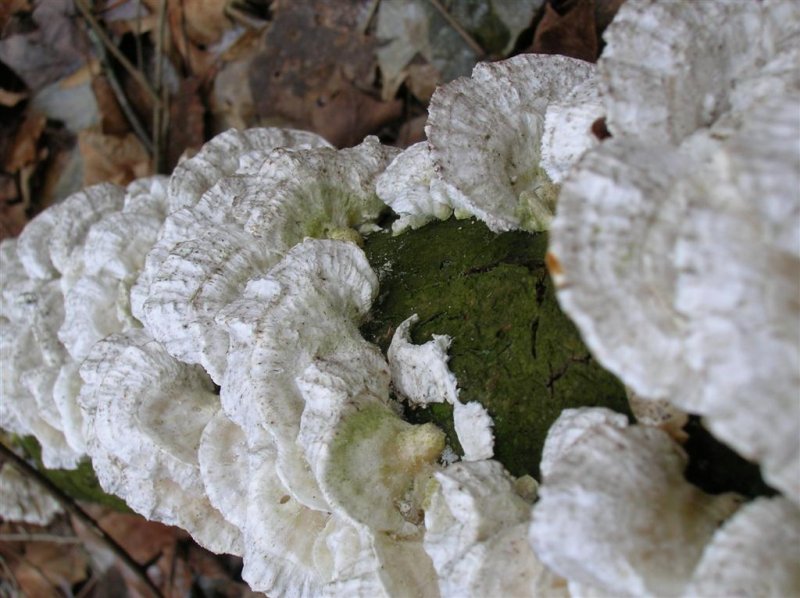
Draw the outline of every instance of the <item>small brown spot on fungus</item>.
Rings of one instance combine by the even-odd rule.
[[[555,279],[559,277],[563,276],[564,272],[562,268],[561,264],[557,257],[551,252],[547,252],[545,256],[545,264],[547,269],[551,276]]]
[[[598,140],[602,141],[608,138],[611,138],[612,136],[607,127],[606,118],[602,117],[597,119],[592,123],[591,128],[592,133]]]

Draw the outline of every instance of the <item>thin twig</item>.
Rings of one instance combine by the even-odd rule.
[[[190,44],[187,32],[186,23],[186,11],[184,3],[184,0],[179,0],[181,41],[183,50],[180,54],[185,54],[185,58],[183,66],[184,70],[184,75],[187,76],[191,73],[193,73],[190,46]],[[228,5],[226,5],[225,12],[227,17],[227,9]]]
[[[103,14],[112,10],[126,3],[128,0],[117,0],[112,2],[107,5],[96,11],[97,14]]]
[[[147,151],[151,156],[153,153],[153,147],[146,130],[144,126],[130,104],[125,93],[114,72],[104,47],[93,30],[89,30],[89,36],[94,44],[99,57],[104,69],[109,84],[119,105],[132,129]]]
[[[439,0],[428,0],[439,12],[448,23],[464,40],[476,54],[480,58],[484,57],[486,53],[485,51],[477,42],[452,16]]]
[[[158,12],[155,55],[155,92],[161,95],[160,101],[153,107],[153,122],[152,137],[154,169],[157,174],[164,170],[163,132],[163,117],[165,113],[165,103],[163,99],[163,52],[166,18],[166,10],[167,4],[166,0],[160,0]]]
[[[41,486],[57,500],[64,510],[80,521],[88,530],[98,537],[133,574],[142,581],[153,596],[161,598],[162,594],[140,565],[133,559],[127,551],[102,529],[94,519],[87,513],[70,497],[29,463],[15,453],[1,441],[0,444],[0,456],[5,461],[9,461],[29,478],[33,480]]]
[[[62,536],[51,534],[21,533],[15,534],[0,534],[0,541],[11,542],[38,542],[60,544],[78,544],[82,541],[76,536]]]
[[[141,38],[142,16],[141,12],[142,6],[141,0],[136,0],[135,34],[134,38],[136,57],[136,64],[137,70],[142,70],[144,65],[142,41]]]
[[[13,572],[6,563],[5,558],[0,554],[0,570],[3,574],[4,579],[6,579],[12,587],[13,591],[14,590],[20,591],[20,585]]]
[[[380,3],[380,0],[372,0],[367,13],[360,26],[359,27],[359,33],[363,35],[368,31],[371,24],[375,16],[378,7]]]
[[[113,42],[89,9],[84,0],[75,0],[75,4],[78,8],[89,25],[106,48],[141,86],[149,95],[156,105],[161,101],[158,95],[142,72],[136,69],[136,68]]]
[[[76,593],[74,598],[84,598],[90,595],[91,592],[97,584],[98,580],[97,575],[91,572],[88,580],[81,586],[80,590]]]

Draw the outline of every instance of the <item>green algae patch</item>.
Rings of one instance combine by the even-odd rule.
[[[393,237],[386,233],[375,233],[365,239],[365,253],[380,279],[380,293],[362,333],[386,351],[397,325],[416,312],[421,320],[410,330],[413,343],[426,343],[434,333],[452,336],[449,367],[457,377],[461,402],[478,401],[487,408],[495,423],[495,456],[513,475],[537,474],[546,432],[564,408],[603,406],[628,414],[627,402],[622,384],[593,360],[571,321],[560,311],[544,261],[547,244],[546,235],[517,232],[494,234],[478,221],[450,219]],[[435,422],[446,432],[450,446],[460,452],[452,421],[452,406],[437,403],[426,408],[406,411],[410,422]]]
[[[21,447],[27,456],[33,460],[38,470],[66,494],[76,500],[100,504],[122,512],[132,512],[122,499],[104,492],[98,482],[90,461],[85,458],[75,470],[55,469],[46,469],[41,460],[41,447],[33,436],[16,437],[16,444]]]

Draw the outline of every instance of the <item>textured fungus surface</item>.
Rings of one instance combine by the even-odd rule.
[[[546,432],[563,408],[600,405],[628,412],[623,386],[593,362],[571,322],[560,312],[543,262],[547,236],[514,232],[497,235],[475,220],[460,221],[451,219],[394,237],[380,232],[367,237],[365,251],[380,280],[380,292],[369,321],[361,330],[385,351],[397,326],[413,313],[419,314],[419,322],[410,330],[413,343],[427,342],[433,333],[452,336],[449,366],[457,378],[462,402],[477,401],[486,406],[495,423],[495,455],[513,474],[536,473]],[[449,442],[460,453],[452,421],[452,405],[440,404],[407,413],[411,420],[436,422],[447,431]]]

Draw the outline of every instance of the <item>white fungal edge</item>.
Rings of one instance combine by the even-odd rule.
[[[446,335],[433,335],[433,339],[421,345],[415,345],[410,342],[410,328],[420,320],[418,314],[413,314],[397,327],[387,352],[394,391],[415,406],[425,406],[431,403],[440,403],[447,402],[451,404],[458,402],[457,379],[447,366],[449,359],[447,352],[452,339]]]
[[[461,403],[458,397],[457,379],[448,366],[449,357],[447,351],[452,340],[448,335],[432,335],[433,339],[419,346],[410,342],[410,328],[420,320],[418,314],[413,314],[397,327],[387,352],[394,390],[402,398],[406,400],[414,407],[423,407],[432,403],[451,403],[454,408],[453,415],[456,434],[464,452],[464,461],[475,461],[492,458],[494,445],[493,422],[487,410],[478,402]]]
[[[456,192],[453,198],[457,211],[467,212],[482,220],[495,232],[519,229],[535,231],[548,229],[555,209],[556,188],[540,167],[541,145],[546,111],[549,103],[563,99],[578,85],[594,74],[595,65],[563,56],[523,54],[503,61],[477,64],[470,78],[459,78],[437,89],[430,102],[428,120],[425,129],[436,174]]]

